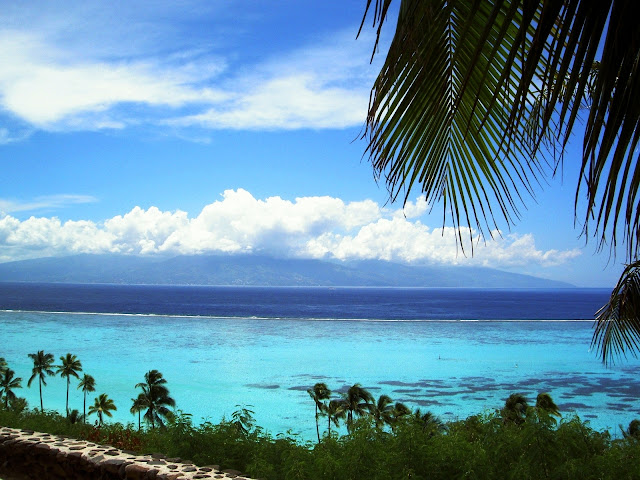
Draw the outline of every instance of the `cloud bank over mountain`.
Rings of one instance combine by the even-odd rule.
[[[5,213],[0,218],[0,261],[7,261],[82,253],[113,253],[147,255],[247,254],[256,253],[288,258],[336,259],[341,260],[376,259],[404,263],[487,266],[495,268],[508,268],[534,264],[543,267],[560,265],[580,255],[580,250],[540,250],[532,234],[495,234],[496,240],[481,242],[474,233],[474,256],[470,256],[471,246],[466,244],[466,257],[456,243],[456,231],[450,227],[428,226],[421,221],[429,206],[423,201],[408,202],[404,209],[385,208],[370,200],[348,202],[332,197],[302,197],[290,200],[275,196],[260,200],[244,189],[225,190],[219,199],[205,206],[197,216],[191,216],[185,211],[162,211],[156,207],[141,208],[137,206],[127,213],[99,222],[84,220],[61,221],[58,217],[31,217],[23,221]]]

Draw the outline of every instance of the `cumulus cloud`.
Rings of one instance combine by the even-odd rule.
[[[100,223],[88,221],[62,221],[58,218],[34,217],[21,221],[9,215],[0,216],[0,260],[80,253],[166,254],[259,253],[290,257],[346,260],[355,259],[380,259],[405,263],[469,264],[507,268],[529,265],[554,266],[562,264],[580,255],[580,250],[539,250],[531,234],[512,234],[484,243],[474,236],[474,256],[463,256],[456,242],[457,231],[452,228],[430,228],[418,218],[427,209],[423,201],[409,202],[404,210],[384,208],[370,200],[348,202],[332,197],[303,197],[290,200],[275,196],[260,200],[245,189],[226,190],[219,200],[205,206],[197,216],[191,217],[184,211],[165,212],[153,207],[146,209],[138,207]],[[470,245],[466,245],[466,252],[471,253]]]

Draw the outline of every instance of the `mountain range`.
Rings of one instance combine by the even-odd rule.
[[[133,284],[214,285],[293,286],[377,286],[400,287],[471,287],[494,288],[564,288],[573,286],[567,283],[482,267],[442,266],[413,266],[377,260],[338,262],[309,259],[286,259],[255,255],[207,255],[166,257],[115,255],[95,255],[84,254],[64,257],[52,257],[0,263],[0,281],[12,282],[94,283]]]

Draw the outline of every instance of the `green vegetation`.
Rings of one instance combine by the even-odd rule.
[[[109,417],[113,417],[111,411],[118,410],[112,399],[108,398],[107,394],[103,393],[95,398],[94,405],[90,406],[89,411],[89,415],[93,414],[97,414],[98,418],[99,425],[102,426],[104,421],[103,414]]]
[[[167,381],[158,370],[150,370],[144,376],[145,381],[136,385],[142,392],[132,400],[131,414],[138,414],[138,424],[104,423],[117,407],[107,394],[101,393],[87,411],[89,415],[97,414],[97,422],[93,426],[75,409],[64,416],[55,411],[27,407],[26,400],[16,396],[13,390],[21,388],[20,380],[4,361],[0,379],[0,425],[44,432],[112,445],[117,448],[143,453],[161,452],[169,457],[178,457],[202,465],[217,465],[242,471],[253,478],[278,479],[369,479],[532,478],[562,478],[609,479],[638,478],[640,459],[640,420],[633,420],[626,429],[621,426],[621,438],[613,438],[609,432],[596,431],[576,416],[562,417],[549,393],[539,393],[534,406],[520,393],[511,394],[501,408],[457,421],[443,422],[430,412],[415,411],[383,394],[376,399],[357,382],[335,399],[326,383],[318,383],[307,390],[316,407],[315,419],[318,442],[303,441],[290,431],[273,435],[256,425],[251,406],[237,405],[234,413],[217,424],[207,421],[195,425],[190,414],[175,409],[175,401],[170,397]],[[41,351],[28,356],[34,360],[32,380],[48,371],[54,357]],[[95,390],[95,379],[85,373],[78,386],[85,394]],[[319,418],[327,416],[326,430],[322,431]],[[348,432],[341,436],[339,428],[343,422]]]
[[[41,412],[44,412],[42,394],[42,385],[46,385],[46,376],[54,376],[53,364],[54,358],[52,354],[48,353],[45,354],[43,350],[41,350],[36,353],[27,355],[33,360],[34,367],[33,365],[32,374],[28,381],[27,386],[30,387],[34,379],[38,378]]]
[[[218,464],[223,468],[236,468],[255,478],[276,479],[378,479],[525,478],[559,478],[612,479],[637,478],[640,459],[640,440],[637,436],[639,421],[632,422],[623,438],[613,440],[609,433],[595,431],[577,417],[564,418],[557,422],[554,414],[541,408],[528,406],[518,409],[522,423],[511,422],[503,409],[472,416],[460,421],[441,423],[431,415],[418,412],[398,418],[390,432],[377,425],[374,416],[365,414],[354,420],[347,435],[325,434],[319,444],[301,441],[292,434],[274,436],[255,426],[249,409],[242,408],[216,425],[208,421],[195,426],[190,415],[179,411],[161,427],[137,430],[135,425],[107,424],[98,427],[71,421],[54,411],[27,410],[21,413],[0,407],[0,424],[16,428],[31,429],[109,444],[119,448],[145,453],[161,452],[169,456],[190,460],[200,465]]]
[[[8,408],[9,402],[13,402],[17,398],[13,390],[14,389],[21,388],[21,384],[22,378],[18,377],[14,377],[15,373],[14,371],[6,367],[0,374],[0,399],[4,394],[4,404],[5,408]]]
[[[68,417],[69,415],[69,393],[70,377],[79,378],[79,374],[82,370],[81,362],[77,359],[76,355],[72,355],[70,352],[65,355],[60,357],[61,364],[57,366],[56,374],[58,374],[67,380],[66,399],[66,411]]]
[[[95,380],[92,376],[85,373],[79,383],[77,387],[78,389],[82,389],[84,398],[83,403],[83,421],[87,422],[86,421],[86,396],[88,392],[95,392]]]
[[[170,419],[173,413],[167,408],[168,406],[175,407],[175,400],[169,396],[169,391],[166,385],[167,381],[159,371],[154,369],[149,371],[144,375],[145,381],[136,385],[136,388],[141,388],[142,392],[134,402],[134,406],[148,409],[144,415],[145,420],[150,423],[152,428],[165,425],[163,419]]]

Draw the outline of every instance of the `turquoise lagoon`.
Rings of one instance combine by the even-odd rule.
[[[192,414],[194,421],[218,421],[241,406],[251,405],[257,424],[274,434],[290,432],[310,441],[315,435],[314,406],[306,391],[316,382],[324,382],[338,395],[357,381],[376,396],[385,394],[412,407],[430,411],[448,421],[499,408],[511,392],[522,392],[534,403],[537,392],[550,392],[566,418],[576,413],[597,429],[610,429],[614,435],[619,435],[618,425],[640,417],[640,362],[633,359],[607,369],[589,348],[592,334],[592,321],[489,320],[477,321],[314,319],[98,314],[5,311],[0,312],[0,353],[23,380],[23,389],[16,391],[34,407],[39,404],[37,383],[26,389],[32,365],[27,355],[41,349],[58,357],[71,351],[83,362],[84,371],[96,377],[97,393],[107,393],[119,408],[112,419],[124,423],[138,421],[129,411],[132,398],[138,395],[135,386],[150,368],[162,371],[179,410]],[[50,377],[43,394],[45,408],[64,412],[66,380]],[[82,394],[73,380],[70,395],[71,408],[82,410]]]

